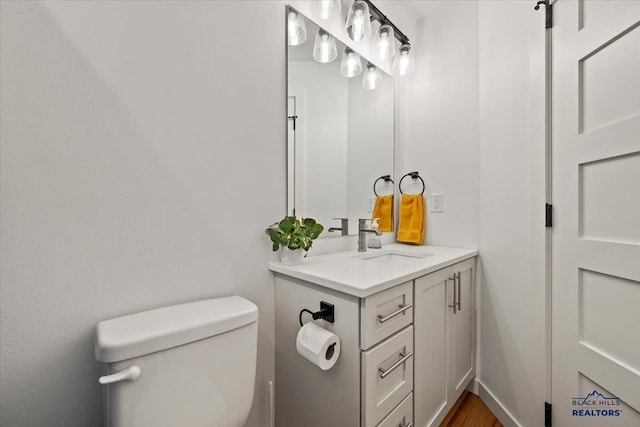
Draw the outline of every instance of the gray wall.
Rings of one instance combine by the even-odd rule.
[[[93,355],[93,329],[100,320],[160,306],[232,294],[245,296],[258,304],[260,311],[257,390],[249,426],[266,426],[267,412],[266,382],[274,375],[273,279],[265,264],[274,257],[262,229],[285,213],[285,61],[284,8],[282,2],[1,2],[2,149],[1,154],[1,332],[0,425],[5,426],[101,426],[101,389],[96,380],[101,370]]]

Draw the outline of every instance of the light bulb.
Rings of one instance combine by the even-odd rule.
[[[375,58],[384,61],[391,59],[395,54],[395,44],[394,31],[392,27],[388,25],[382,25],[377,32],[373,42],[372,53]]]
[[[358,42],[369,37],[371,34],[370,14],[368,4],[361,0],[356,0],[350,7],[345,26],[348,37],[355,42]]]
[[[319,0],[314,3],[314,8],[315,12],[319,17],[321,19],[326,20],[335,14],[340,12],[341,6],[340,0]]]
[[[355,13],[353,25],[353,37],[354,41],[359,41],[363,38],[364,32],[364,23],[363,14],[362,10],[357,10]]]
[[[313,58],[318,62],[322,63],[326,63],[331,62],[337,58],[337,52],[336,43],[334,37],[322,29],[319,29],[315,40],[313,54]]]
[[[301,45],[305,41],[307,37],[307,33],[303,16],[292,10],[290,10],[288,16],[288,45],[293,46]]]
[[[377,88],[377,84],[381,77],[380,71],[372,64],[368,62],[367,66],[367,70],[364,75],[362,85],[363,83],[363,88],[369,90],[373,90]]]
[[[411,52],[411,47],[408,43],[402,45],[399,50],[399,54],[396,56],[393,67],[393,73],[399,77],[403,77],[414,71],[415,67],[413,56]]]
[[[355,52],[351,49],[347,47],[343,53],[340,70],[341,75],[349,78],[357,76],[361,74],[363,69],[360,56]]]

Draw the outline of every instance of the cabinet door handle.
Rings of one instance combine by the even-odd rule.
[[[405,363],[408,359],[412,357],[412,352],[406,353],[402,352],[399,354],[402,358],[400,359],[387,369],[379,368],[379,376],[384,379],[387,376],[401,365]]]
[[[457,302],[458,298],[457,294],[456,279],[457,276],[454,272],[453,277],[452,277],[448,279],[453,281],[453,287],[452,285],[453,291],[453,304],[448,305],[448,307],[453,308],[453,313],[456,314],[458,305]]]
[[[457,296],[458,294],[457,309],[459,311],[461,311],[461,273],[459,270],[456,275],[457,277]]]
[[[404,306],[400,305],[398,310],[395,311],[386,316],[378,315],[378,319],[380,323],[384,323],[393,318],[401,314],[412,307],[412,304],[408,304]]]

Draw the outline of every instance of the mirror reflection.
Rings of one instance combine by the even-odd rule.
[[[377,192],[380,196],[394,193],[393,183],[380,177],[393,174],[394,132],[394,94],[392,77],[380,70],[307,18],[290,8],[288,15],[288,212],[299,217],[312,217],[325,226],[324,237],[358,234],[358,218],[372,218]],[[345,229],[343,218],[348,220],[348,233]]]

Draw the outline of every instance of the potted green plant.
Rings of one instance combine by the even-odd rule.
[[[271,239],[273,251],[277,251],[282,248],[280,255],[282,263],[289,264],[300,264],[308,251],[312,246],[313,242],[322,232],[324,228],[321,224],[317,223],[315,219],[311,218],[307,218],[299,219],[294,216],[285,216],[282,220],[268,227],[265,232]]]

